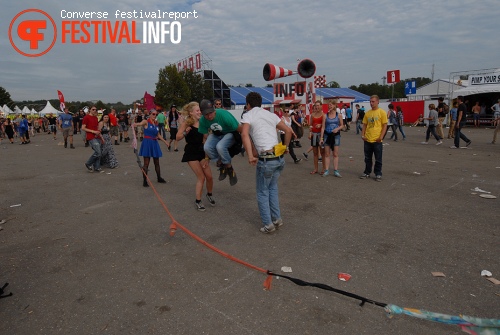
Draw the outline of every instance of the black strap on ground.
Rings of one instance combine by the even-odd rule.
[[[312,283],[304,281],[300,279],[295,278],[280,274],[276,274],[270,271],[267,271],[267,274],[270,275],[287,279],[300,286],[309,286],[314,287],[333,292],[361,301],[360,306],[362,306],[366,303],[370,303],[380,307],[386,308],[387,304],[385,303],[377,302],[377,301],[366,298],[353,293],[334,288],[325,284],[317,283]]]

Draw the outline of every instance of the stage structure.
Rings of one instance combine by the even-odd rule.
[[[213,95],[212,97],[206,97],[213,100],[217,99],[221,100],[224,108],[230,108],[231,106],[230,90],[229,88],[212,69],[212,61],[205,52],[201,50],[185,58],[180,60],[175,63],[179,72],[188,69],[192,70],[195,74],[200,74],[204,79],[206,83],[207,81],[212,89]]]

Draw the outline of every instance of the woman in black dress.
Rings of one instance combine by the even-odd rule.
[[[13,140],[15,132],[14,127],[10,119],[8,117],[3,124],[3,130],[7,136],[11,144],[15,143],[14,142],[14,140]]]
[[[187,162],[197,177],[196,190],[195,188],[196,198],[195,202],[196,208],[200,211],[206,211],[201,201],[203,189],[203,185],[206,184],[207,193],[206,198],[213,207],[216,204],[212,194],[213,188],[213,179],[208,157],[205,153],[204,148],[203,134],[198,132],[199,120],[202,116],[198,102],[191,102],[184,106],[181,113],[184,117],[185,121],[181,124],[176,136],[177,142],[184,138],[186,141],[182,162]]]

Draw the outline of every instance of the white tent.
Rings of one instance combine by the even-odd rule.
[[[41,116],[44,116],[50,114],[59,115],[60,112],[51,105],[49,101],[47,101],[47,103],[43,110],[39,112],[40,117]]]
[[[454,91],[453,94],[453,98],[455,98],[460,95],[465,96],[477,94],[488,93],[500,93],[500,84],[488,84],[484,85],[474,85]]]
[[[22,110],[16,105],[14,108],[14,113],[17,114],[22,114]]]
[[[37,113],[35,109],[33,107],[30,112],[32,116],[33,115],[36,115]]]
[[[469,75],[468,81],[470,85],[464,88],[458,89],[453,91],[453,98],[454,98],[460,95],[465,96],[477,94],[492,93],[500,93],[500,70],[496,69],[494,72],[474,74]]]
[[[4,106],[2,108],[5,114],[12,114],[14,113],[5,103]]]
[[[27,115],[31,114],[31,112],[27,106],[24,106],[22,110],[22,114]]]

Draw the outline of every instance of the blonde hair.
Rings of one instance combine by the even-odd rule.
[[[191,126],[196,122],[190,114],[194,107],[199,105],[199,103],[194,101],[184,105],[182,108],[181,113],[185,120],[186,126]]]

